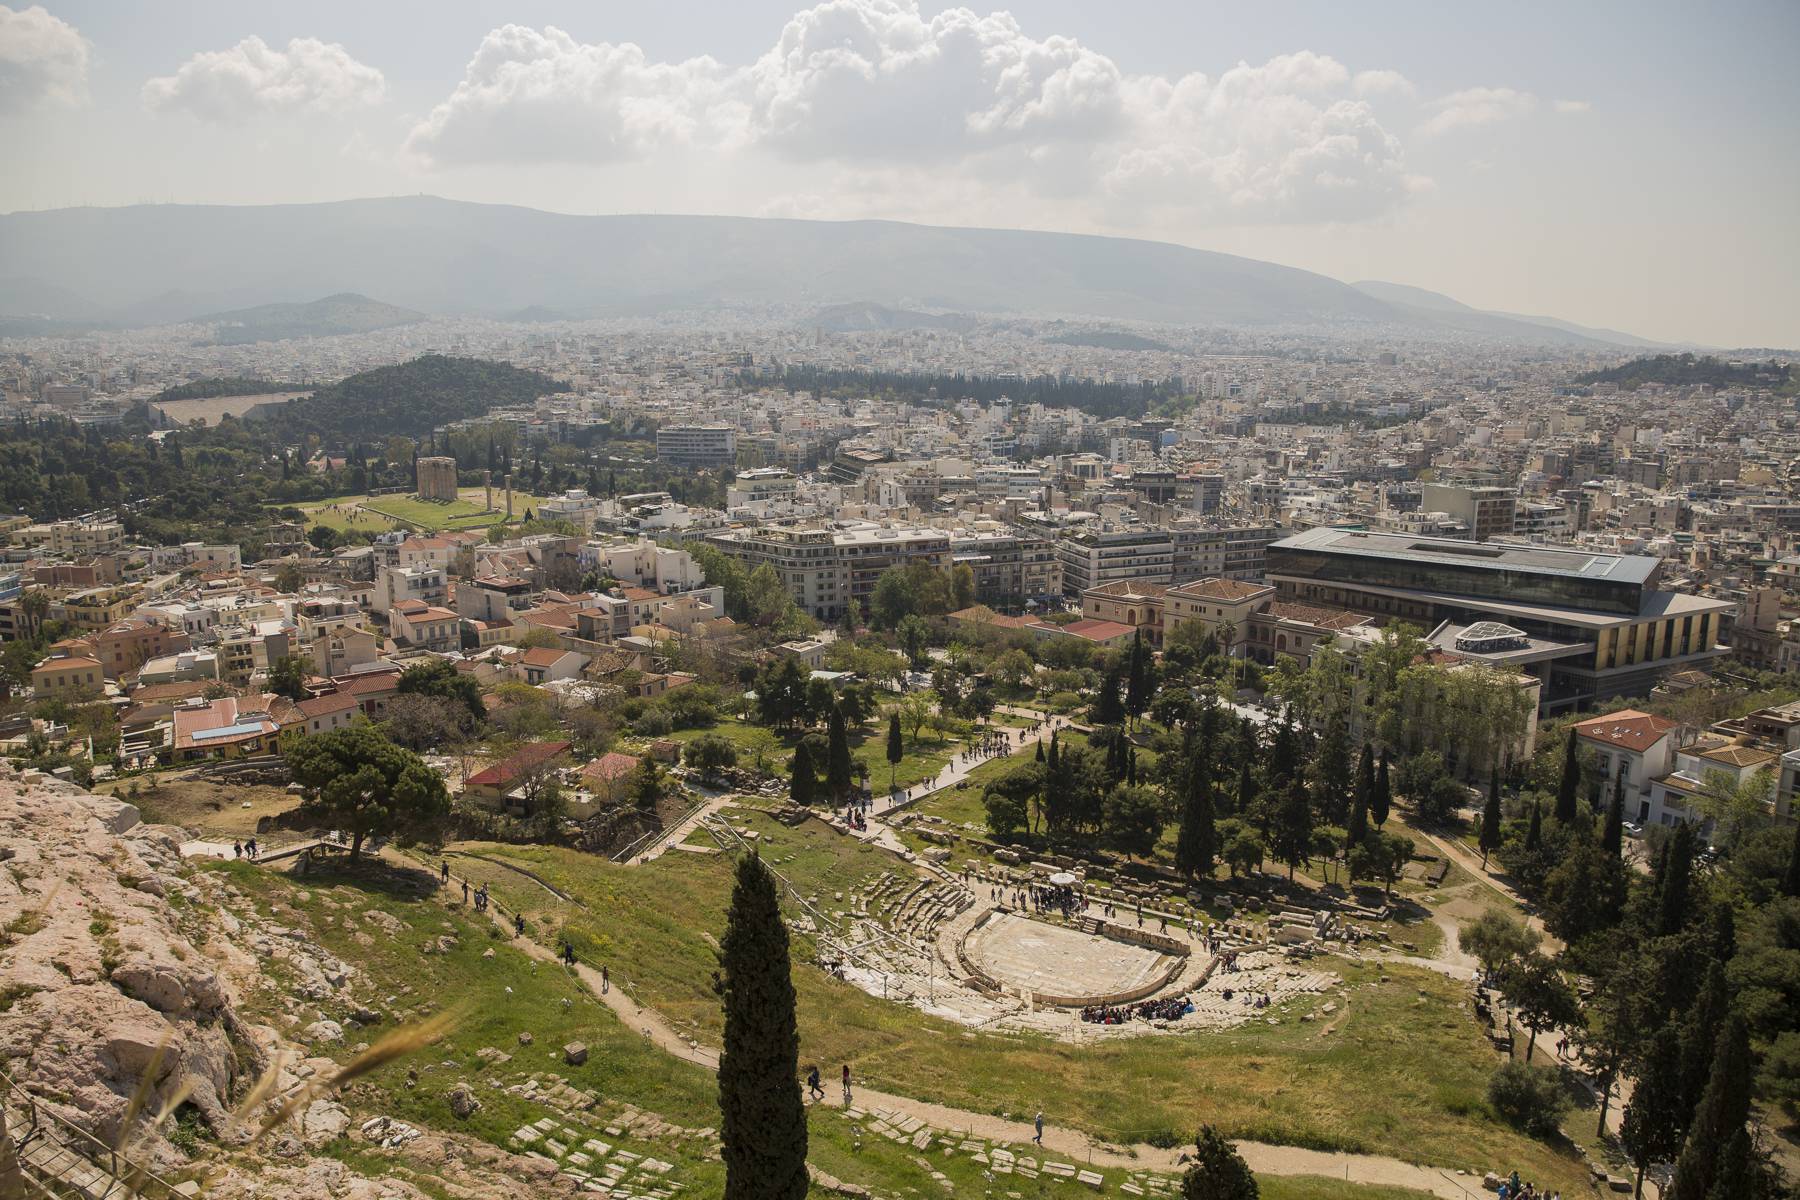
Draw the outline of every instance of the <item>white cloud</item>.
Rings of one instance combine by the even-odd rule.
[[[1478,87],[1455,92],[1436,101],[1430,106],[1436,111],[1420,128],[1422,135],[1434,136],[1460,128],[1486,125],[1525,115],[1535,110],[1538,99],[1531,93],[1504,87]]]
[[[312,38],[292,38],[285,50],[275,49],[253,34],[227,50],[197,53],[170,76],[148,79],[140,95],[145,106],[156,111],[184,111],[201,118],[218,121],[236,120],[259,111],[323,112],[343,110],[379,102],[386,86],[382,72],[353,58],[341,45]]]
[[[635,44],[582,44],[554,26],[541,31],[509,24],[486,35],[455,91],[409,133],[406,149],[429,164],[443,166],[483,162],[608,162],[638,157],[658,147],[721,135],[739,116],[725,91],[729,71],[706,56],[677,63],[652,63]]]
[[[454,91],[411,129],[405,148],[427,166],[541,163],[605,164],[698,148],[759,163],[792,186],[793,197],[768,203],[814,211],[837,195],[849,210],[883,197],[898,208],[900,193],[968,194],[1099,206],[1113,222],[1136,223],[1151,215],[1245,223],[1365,219],[1387,211],[1428,184],[1407,172],[1401,140],[1382,122],[1376,106],[1390,101],[1411,108],[1412,84],[1393,70],[1353,71],[1329,56],[1304,51],[1230,69],[1218,76],[1129,76],[1104,54],[1068,36],[1031,36],[1011,15],[952,8],[927,18],[913,0],[823,0],[788,19],[771,48],[744,66],[726,66],[709,57],[659,63],[633,44],[581,43],[559,29],[504,26],[486,35]]]
[[[1590,101],[1569,99],[1559,99],[1554,102],[1555,111],[1564,114],[1578,114],[1590,111],[1591,105]]]
[[[1411,98],[1416,95],[1416,87],[1398,71],[1385,69],[1359,71],[1352,79],[1353,88],[1357,95],[1370,98],[1389,96]]]
[[[29,110],[45,103],[79,105],[87,98],[86,81],[90,44],[77,29],[38,6],[17,10],[0,4],[0,113],[15,113]]]
[[[1121,74],[1111,60],[1064,36],[1038,40],[1028,37],[1008,13],[979,16],[965,8],[950,9],[926,21],[915,4],[886,0],[829,0],[790,18],[775,45],[746,72],[752,137],[798,158],[949,160],[1004,145],[1093,139],[1116,129],[1122,119]]]

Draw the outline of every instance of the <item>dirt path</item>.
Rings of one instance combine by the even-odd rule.
[[[1379,1187],[1405,1187],[1427,1192],[1448,1200],[1473,1200],[1482,1193],[1478,1181],[1443,1170],[1412,1164],[1389,1156],[1334,1153],[1241,1140],[1236,1146],[1254,1172],[1273,1175],[1316,1175]],[[628,1027],[668,1053],[716,1072],[719,1052],[677,1031],[660,1013],[634,998],[629,980],[603,978],[600,968],[579,961],[570,971]],[[878,1109],[916,1118],[937,1129],[1015,1145],[1030,1145],[1035,1131],[1030,1121],[1001,1118],[855,1086],[852,1103],[865,1111]],[[1057,1126],[1054,1114],[1047,1114],[1042,1150],[1073,1162],[1111,1168],[1179,1173],[1181,1148],[1165,1149],[1143,1144],[1120,1146],[1098,1141],[1082,1131]],[[512,945],[536,960],[564,965],[553,951],[528,938],[512,938]],[[842,1098],[834,1087],[827,1087],[827,1107],[842,1107]],[[496,906],[489,910],[494,922],[511,934],[506,918]],[[459,880],[454,876],[440,895],[451,897]]]

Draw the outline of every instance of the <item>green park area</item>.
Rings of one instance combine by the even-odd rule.
[[[1223,1031],[1075,1044],[1036,1032],[973,1030],[871,995],[820,970],[811,938],[798,936],[793,944],[802,1061],[848,1062],[870,1086],[971,1111],[1020,1117],[1041,1109],[1108,1142],[1165,1141],[1208,1121],[1235,1138],[1358,1153],[1376,1153],[1453,1168],[1506,1162],[1573,1195],[1586,1173],[1571,1151],[1528,1138],[1495,1118],[1484,1096],[1498,1058],[1470,1014],[1463,985],[1421,968],[1330,958],[1314,962],[1344,981],[1331,997],[1340,1010],[1328,1019],[1298,1020],[1325,997],[1294,1002],[1278,1025],[1255,1022]],[[515,870],[476,862],[471,871],[549,936],[567,937],[589,961],[604,962],[633,995],[705,1045],[721,1039],[720,1008],[709,987],[732,876],[727,856],[674,853],[644,865],[618,866],[560,849],[484,845],[482,855],[530,871],[574,898],[565,904]],[[804,894],[828,897],[869,888],[896,860],[813,820],[791,829],[751,811],[742,815],[767,860]]]
[[[352,529],[376,532],[405,528],[432,532],[446,530],[485,529],[504,520],[504,495],[496,488],[494,510],[485,507],[485,491],[480,488],[463,488],[457,501],[430,501],[413,494],[347,495],[297,506],[306,514],[308,528],[322,525],[342,530]],[[522,520],[526,511],[534,512],[547,498],[514,492],[514,521]]]

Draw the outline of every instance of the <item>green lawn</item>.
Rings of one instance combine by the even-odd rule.
[[[669,739],[684,743],[712,733],[736,744],[742,765],[755,765],[759,760],[768,772],[786,777],[788,763],[800,736],[729,718],[710,727],[675,731]],[[904,735],[905,753],[893,771],[895,786],[906,787],[937,776],[957,751],[959,742],[934,736],[927,728],[919,741]],[[871,788],[880,796],[889,787],[890,767],[886,757],[886,723],[878,719],[865,730],[851,733],[849,739],[853,760],[867,767]]]
[[[378,532],[400,527],[404,523],[431,531],[447,529],[484,529],[504,519],[504,494],[498,487],[494,492],[496,510],[486,509],[483,488],[463,488],[456,502],[426,501],[406,492],[376,496],[356,495],[342,496],[296,506],[306,513],[308,529],[322,524],[341,529],[360,529]],[[521,519],[527,510],[535,511],[546,499],[514,491],[514,520]]]
[[[1396,966],[1321,960],[1348,981],[1349,1008],[1328,1021],[1301,1023],[1297,1003],[1280,1023],[1184,1036],[1124,1039],[1084,1048],[1024,1033],[973,1032],[872,997],[813,968],[808,940],[799,937],[795,949],[803,1058],[852,1064],[873,1086],[969,1109],[1023,1115],[1042,1108],[1061,1121],[1118,1141],[1144,1140],[1209,1120],[1235,1136],[1274,1142],[1386,1154],[1453,1167],[1511,1169],[1575,1194],[1586,1176],[1578,1161],[1499,1125],[1485,1107],[1485,1085],[1498,1060],[1471,1018],[1463,988],[1433,973]],[[490,846],[486,852],[524,864],[586,901],[586,910],[570,909],[503,870],[489,876],[496,893],[565,926],[577,943],[633,982],[641,997],[702,1040],[718,1042],[719,1012],[709,984],[729,889],[729,862],[722,856],[668,855],[647,866],[620,867],[563,850]],[[803,889],[826,899],[891,866],[891,858],[813,822],[792,831],[757,817],[752,823],[770,839],[763,853]]]

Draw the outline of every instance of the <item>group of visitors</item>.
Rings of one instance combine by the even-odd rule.
[[[1514,1170],[1507,1179],[1502,1181],[1497,1192],[1498,1200],[1561,1200],[1560,1192],[1555,1192],[1548,1190],[1538,1190],[1531,1181],[1521,1182],[1518,1172]]]
[[[853,802],[844,810],[843,818],[848,829],[866,831],[868,827],[867,818],[863,813],[863,805],[857,802]]]
[[[1015,734],[1010,730],[988,731],[983,734],[966,749],[957,755],[957,763],[979,761],[1012,753]]]
[[[259,850],[256,839],[252,837],[241,843],[234,841],[233,849],[234,853],[234,859],[241,859],[256,860]]]
[[[473,892],[473,903],[474,911],[478,913],[487,913],[489,905],[489,898],[488,885],[484,883]],[[467,881],[464,885],[465,901],[469,898]]]
[[[806,1080],[809,1096],[815,1102],[822,1101],[826,1094],[822,1081],[820,1069],[816,1064],[810,1067]],[[850,1067],[845,1063],[841,1071],[842,1102],[847,1108],[852,1102],[852,1081]]]
[[[1269,1007],[1273,1001],[1267,991],[1257,992],[1250,990],[1244,990],[1240,995],[1243,1003],[1259,1010]],[[1222,999],[1229,1001],[1240,994],[1233,988],[1224,988],[1221,993]]]
[[[1123,1006],[1093,1005],[1079,1010],[1082,1022],[1106,1025],[1121,1025],[1131,1020],[1177,1020],[1196,1009],[1193,1002],[1186,996],[1147,1000]]]

